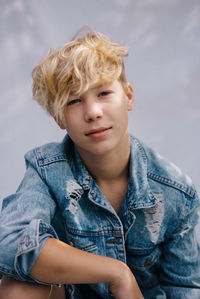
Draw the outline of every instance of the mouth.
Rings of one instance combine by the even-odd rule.
[[[95,137],[99,136],[99,137],[103,135],[109,130],[111,129],[111,127],[105,128],[101,127],[103,128],[99,128],[92,130],[85,134],[87,136],[92,136],[90,137],[94,136],[92,137],[97,136]]]

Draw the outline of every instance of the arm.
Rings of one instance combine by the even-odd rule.
[[[109,283],[112,291],[118,298],[122,299],[125,297],[118,297],[122,289],[128,295],[124,299],[142,298],[136,297],[139,291],[135,280],[129,268],[124,264],[116,260],[89,254],[71,247],[60,241],[56,240],[57,235],[51,223],[55,216],[56,208],[56,204],[41,172],[37,165],[37,159],[32,151],[26,158],[27,169],[23,180],[16,193],[4,199],[0,219],[0,272],[5,275],[10,276],[16,279],[31,282],[45,283],[50,284],[54,281],[59,283],[77,281],[82,282],[105,282]],[[109,268],[114,270],[109,272]],[[53,278],[50,273],[54,274]],[[99,266],[100,271],[97,271]],[[63,188],[65,191],[65,184]],[[61,277],[59,273],[62,273]]]
[[[51,225],[51,222],[55,214],[56,208],[56,204],[51,195],[48,188],[43,179],[36,166],[37,164],[34,153],[32,151],[26,158],[26,165],[27,167],[25,175],[16,193],[4,199],[2,205],[2,210],[0,216],[0,272],[5,275],[11,276],[16,279],[28,281],[33,281],[29,274],[31,268],[38,256],[46,240],[50,237],[57,238],[57,235],[54,229]]]
[[[51,283],[71,284],[90,283],[108,283],[111,291],[117,299],[139,299],[143,298],[136,281],[128,266],[120,261],[110,258],[92,254],[87,252],[85,252],[70,246],[58,240],[49,238],[45,244],[38,258],[32,268],[30,274],[36,279],[44,282]]]
[[[198,199],[197,195],[192,198],[186,198],[186,203],[185,212],[182,216],[178,228],[174,231],[173,235],[169,237],[168,241],[163,246],[163,253],[161,261],[161,268],[162,270],[160,274],[161,286],[165,291],[167,295],[167,298],[200,298],[200,249],[196,234],[196,226],[198,222],[199,199]]]

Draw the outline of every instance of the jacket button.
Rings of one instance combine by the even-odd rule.
[[[148,257],[145,261],[145,266],[150,266],[152,263],[151,259],[149,258]]]

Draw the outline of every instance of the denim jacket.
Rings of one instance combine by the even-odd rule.
[[[198,221],[198,211],[200,202],[190,179],[181,172],[176,166],[142,143],[136,137],[131,137],[131,152],[129,164],[129,181],[127,190],[118,215],[106,199],[93,178],[88,172],[81,160],[71,140],[67,134],[62,143],[53,143],[42,146],[30,151],[25,155],[26,167],[26,173],[16,193],[4,199],[0,219],[0,272],[20,280],[42,283],[32,277],[29,273],[39,254],[46,240],[50,237],[59,239],[79,249],[96,254],[112,257],[127,263],[135,276],[145,299],[162,299],[166,298],[179,299],[200,299],[200,260],[199,247],[195,233],[195,227]],[[66,289],[71,298],[77,299],[114,298],[105,283],[86,285],[67,285]]]

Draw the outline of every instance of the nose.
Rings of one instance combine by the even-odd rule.
[[[85,103],[85,107],[84,116],[86,122],[90,122],[96,120],[103,117],[103,112],[101,104],[93,100],[89,100]]]

